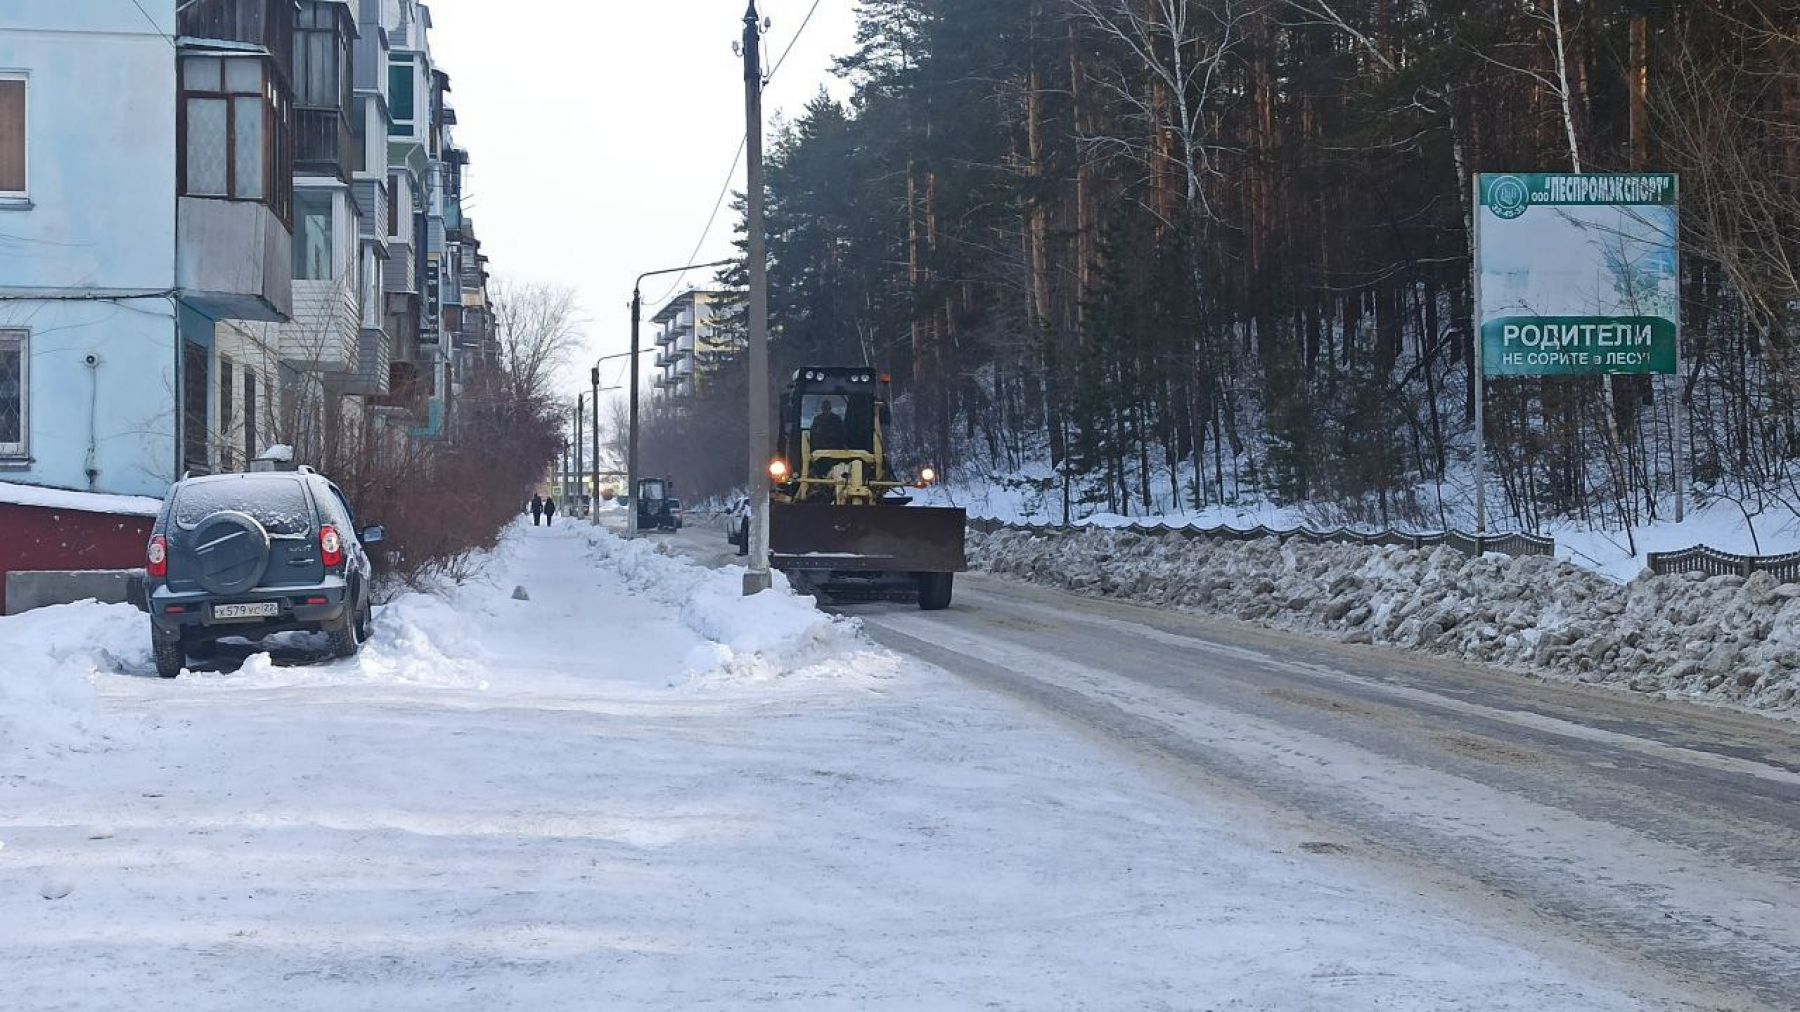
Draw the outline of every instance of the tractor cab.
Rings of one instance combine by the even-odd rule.
[[[771,470],[778,496],[792,502],[810,502],[865,506],[885,499],[892,504],[907,502],[906,496],[895,494],[906,485],[895,480],[885,446],[885,426],[891,421],[886,378],[870,368],[808,367],[796,371],[782,399],[777,459]]]
[[[679,502],[673,498],[673,483],[665,478],[643,478],[638,481],[634,506],[637,511],[638,530],[654,530],[658,529],[675,530],[679,528],[678,509],[674,504]]]

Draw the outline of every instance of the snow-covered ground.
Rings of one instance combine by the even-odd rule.
[[[1304,821],[1197,795],[1197,788],[1074,737],[1058,723],[870,645],[854,626],[786,593],[739,598],[736,571],[712,572],[588,527],[513,530],[479,581],[435,595],[408,595],[381,610],[376,639],[358,660],[286,667],[258,654],[233,672],[152,678],[141,615],[124,608],[76,604],[0,622],[0,1009],[496,1009],[769,1007],[833,1009],[1638,1009],[1661,1004],[1586,950],[1534,941],[1528,928],[1462,910],[1394,868],[1366,864],[1312,835]]]

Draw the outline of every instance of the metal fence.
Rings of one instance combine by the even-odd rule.
[[[1186,525],[1132,523],[1121,527],[1091,527],[1095,530],[1115,530],[1144,535],[1163,536],[1175,535],[1193,539],[1248,541],[1266,539],[1320,543],[1392,546],[1420,549],[1446,546],[1472,557],[1492,552],[1518,556],[1555,556],[1555,539],[1521,532],[1478,535],[1457,531],[1425,533],[1410,533],[1390,529],[1378,532],[1359,532],[1344,527],[1322,532],[1303,527],[1283,530],[1260,525],[1249,530],[1222,526],[1208,528]],[[984,533],[1009,530],[1041,534],[1060,533],[1083,528],[1050,524],[1017,524],[992,519],[970,518],[969,527]],[[1800,567],[1800,556],[1796,556],[1796,565]]]
[[[1783,583],[1800,582],[1800,553],[1771,556],[1748,556],[1722,552],[1703,545],[1676,552],[1648,553],[1648,566],[1653,573],[1664,575],[1698,572],[1713,576],[1726,575],[1746,577],[1758,572],[1767,572]]]

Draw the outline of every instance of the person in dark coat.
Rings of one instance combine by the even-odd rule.
[[[544,498],[540,495],[534,494],[530,504],[530,511],[533,517],[534,526],[539,526],[544,509]]]
[[[820,408],[812,421],[810,445],[812,450],[842,450],[847,448],[845,423],[842,417],[835,413],[834,403],[829,397],[822,401]]]
[[[553,526],[554,517],[557,511],[556,503],[554,497],[544,499],[545,526]]]

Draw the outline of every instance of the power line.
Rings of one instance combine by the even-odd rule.
[[[747,135],[742,137],[708,220],[686,261],[694,262],[707,241],[730,192],[730,187],[747,146]],[[796,32],[763,80],[764,87],[774,79],[806,31],[821,5],[823,0],[814,0]],[[654,305],[665,301],[677,291],[686,278],[684,273],[675,277],[668,290],[649,304]]]
[[[741,139],[710,216],[686,261],[690,263],[696,261],[715,224],[729,194],[732,183],[747,146],[747,135]],[[680,287],[686,276],[686,271],[675,277],[668,290],[656,299],[650,301],[651,306],[664,302]]]
[[[156,32],[160,36],[173,47],[175,47],[175,41],[164,32],[160,26],[137,0],[129,0],[132,4]]]
[[[765,84],[773,79],[787,59],[805,32],[807,27],[821,5],[822,0],[815,0],[797,31],[765,78]]]

